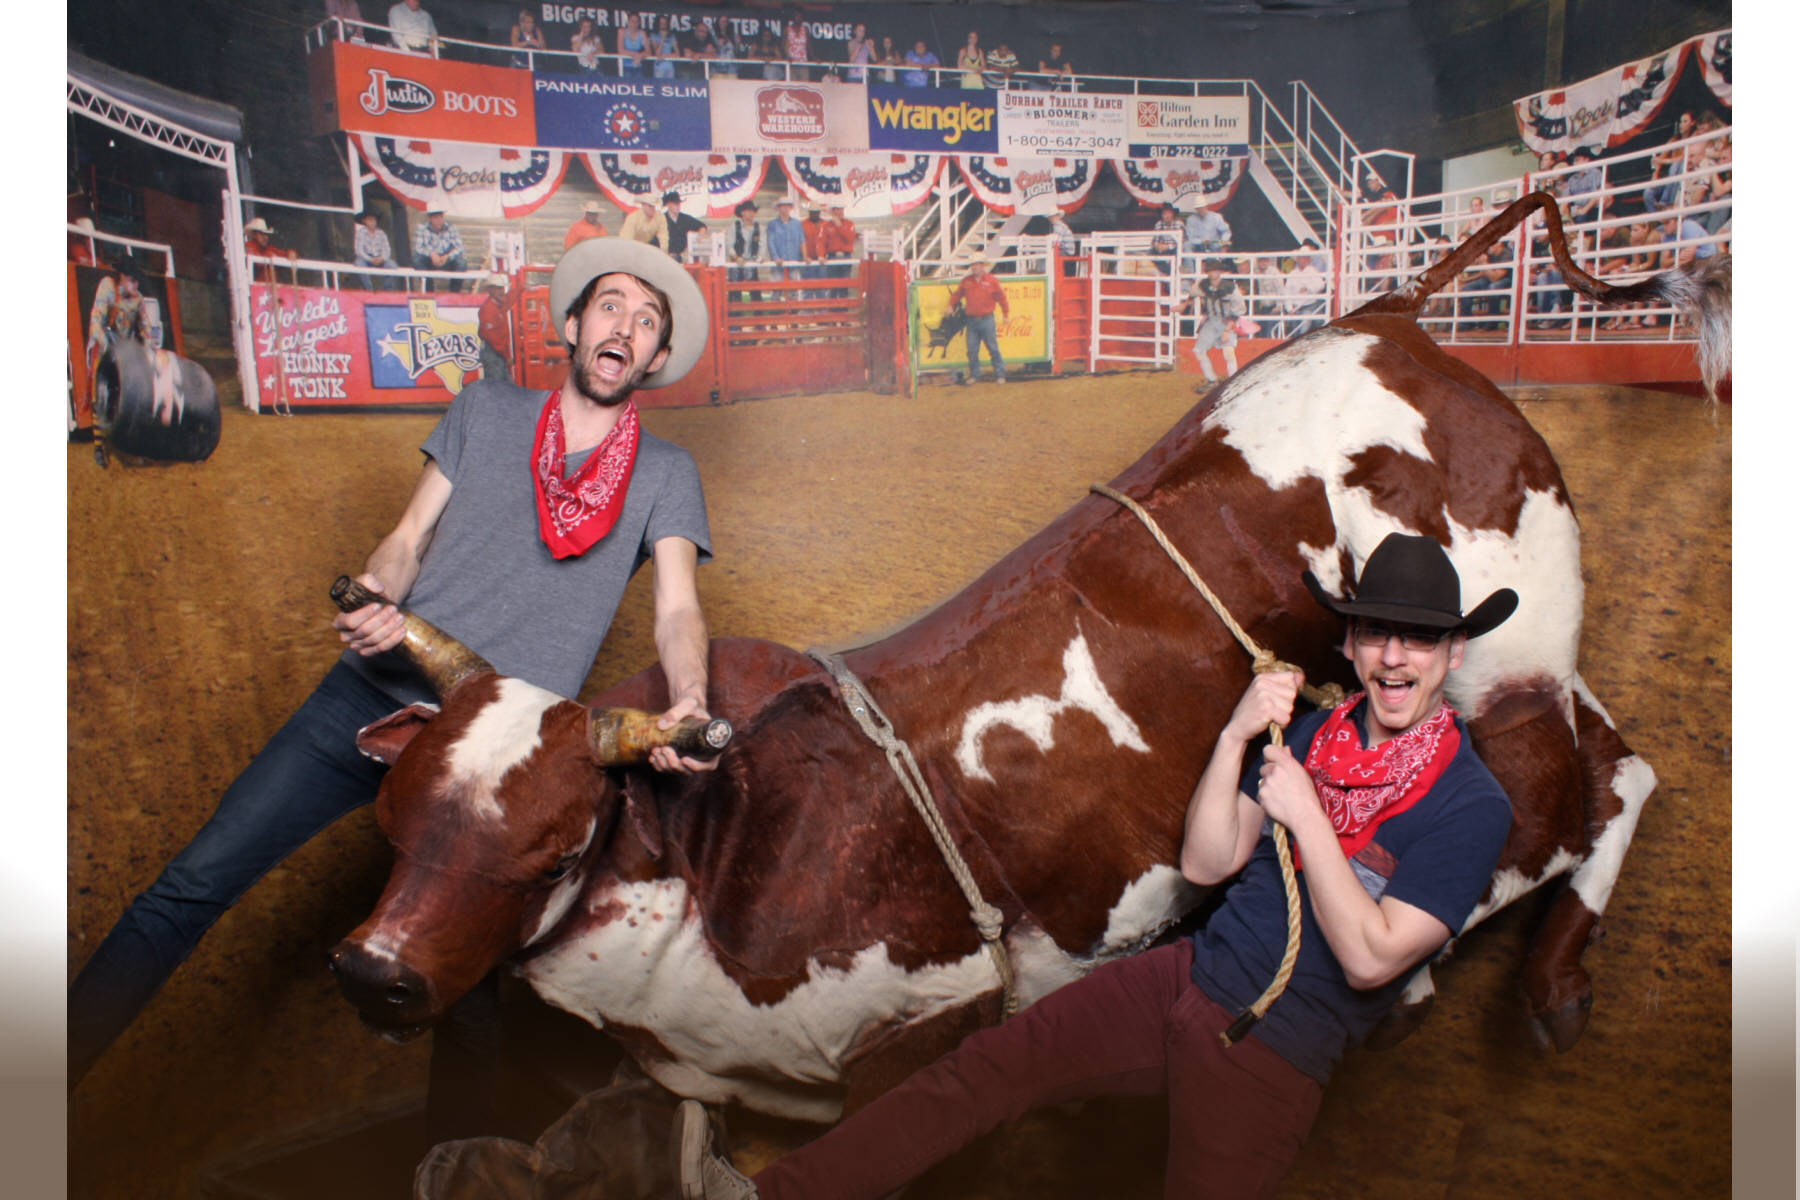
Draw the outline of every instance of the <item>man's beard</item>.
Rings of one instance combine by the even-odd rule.
[[[578,344],[572,359],[572,379],[578,392],[587,399],[603,407],[618,407],[628,400],[646,373],[643,365],[633,363],[625,375],[611,385],[602,383],[594,374],[594,364],[598,355],[584,353],[584,347]]]

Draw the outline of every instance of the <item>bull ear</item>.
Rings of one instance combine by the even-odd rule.
[[[655,780],[644,777],[647,772],[637,771],[618,772],[623,776],[622,788],[624,792],[626,817],[638,839],[653,860],[661,860],[664,848],[661,827],[654,794]]]
[[[357,735],[357,747],[365,756],[392,766],[408,743],[440,711],[436,704],[414,703],[360,729]]]

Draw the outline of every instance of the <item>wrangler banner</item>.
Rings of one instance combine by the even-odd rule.
[[[252,289],[252,324],[259,388],[266,404],[275,408],[443,405],[480,374],[477,323],[480,298],[447,293],[422,296],[397,293],[333,291],[302,287],[259,285]]]
[[[998,150],[997,110],[994,91],[875,85],[867,87],[867,136],[874,149],[934,153],[992,153]]]
[[[967,340],[958,317],[946,324],[951,298],[960,280],[917,282],[909,288],[909,341],[913,373],[944,369],[968,370]],[[1043,276],[1006,276],[1001,278],[1009,309],[1007,313],[996,312],[996,332],[1003,360],[1008,365],[1049,362],[1050,356],[1048,278]],[[979,351],[984,364],[987,359],[987,350]]]
[[[538,145],[531,72],[430,58],[348,42],[332,43],[330,56],[312,55],[315,118],[321,131],[343,130],[512,146]],[[320,69],[331,72],[329,79],[319,77]]]

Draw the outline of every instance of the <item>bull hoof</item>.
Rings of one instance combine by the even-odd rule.
[[[1567,1052],[1576,1044],[1585,1029],[1593,1003],[1592,991],[1584,989],[1582,993],[1558,1007],[1537,1015],[1532,1019],[1532,1027],[1541,1043],[1551,1046],[1559,1053]]]
[[[1432,1010],[1436,998],[1432,995],[1414,1004],[1396,1003],[1385,1015],[1363,1044],[1368,1048],[1380,1051],[1390,1050],[1415,1032]]]

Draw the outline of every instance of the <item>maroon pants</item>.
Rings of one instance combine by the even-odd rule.
[[[974,1033],[959,1046],[817,1139],[774,1163],[754,1178],[764,1200],[800,1197],[877,1200],[979,1136],[1033,1108],[1098,1096],[1169,1096],[1170,1141],[1165,1187],[1168,1198],[1271,1196],[1295,1159],[1319,1109],[1321,1086],[1252,1036],[1227,1049],[1217,1036],[1232,1018],[1190,981],[1192,944],[1187,939],[1110,964],[1040,1000],[1005,1024]]]

